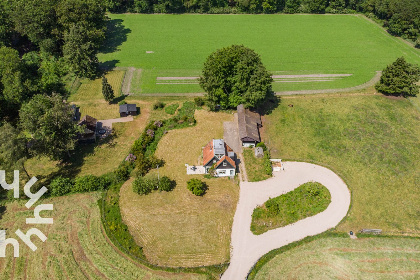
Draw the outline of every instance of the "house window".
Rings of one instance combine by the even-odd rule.
[[[219,175],[223,175],[226,174],[226,170],[222,170],[218,172]]]
[[[226,167],[227,165],[227,163],[225,162],[223,162],[223,166]]]
[[[230,170],[230,175],[234,175],[234,170]]]
[[[216,161],[217,160],[213,159],[213,163],[216,163]]]

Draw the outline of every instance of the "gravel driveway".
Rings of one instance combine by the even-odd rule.
[[[233,222],[232,237],[231,244],[232,248],[230,265],[222,277],[223,280],[232,279],[236,280],[241,279],[245,279],[249,271],[260,257],[272,250],[302,239],[306,237],[319,234],[337,225],[347,214],[350,204],[350,193],[345,183],[335,173],[328,169],[314,164],[299,162],[284,162],[285,171],[273,172],[274,177],[264,181],[258,182],[240,182],[240,196]],[[262,204],[271,197],[275,197],[293,190],[300,185],[309,181],[316,181],[324,185],[331,192],[331,202],[326,210],[314,216],[306,218],[297,222],[278,229],[271,230],[258,236],[253,234],[250,230],[253,209],[257,206]]]

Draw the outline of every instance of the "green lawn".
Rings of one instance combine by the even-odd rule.
[[[331,237],[321,238],[286,251],[276,256],[261,267],[256,276],[248,279],[370,279],[419,279],[420,275],[419,265],[420,259],[420,239],[408,238],[361,238],[354,240],[349,238]]]
[[[264,168],[264,159],[262,158],[256,158],[254,155],[254,149],[248,148],[244,148],[243,150],[243,154],[245,161],[246,172],[248,177],[248,181],[253,182],[262,181],[267,179],[271,177],[271,176],[266,174]]]
[[[331,196],[327,188],[321,184],[316,182],[308,182],[300,186],[292,191],[274,198],[272,198],[265,202],[264,205],[255,208],[252,215],[251,230],[254,234],[258,235],[273,229],[286,226],[308,217],[315,215],[325,210],[331,202]]]
[[[263,134],[264,142],[269,146],[273,158],[278,158],[314,162],[330,168],[344,179],[352,193],[352,204],[348,215],[342,223],[336,228],[340,231],[359,230],[363,228],[379,228],[389,233],[400,234],[405,233],[420,234],[420,214],[419,210],[420,192],[420,159],[420,113],[407,99],[398,99],[375,95],[369,96],[326,96],[294,97],[282,98],[278,107],[269,115],[265,116],[263,121],[265,130]]]
[[[178,15],[110,14],[110,27],[120,36],[109,36],[102,53],[98,56],[102,62],[117,66],[142,68],[141,76],[133,78],[132,91],[139,93],[152,93],[203,92],[197,84],[191,84],[192,80],[156,80],[157,77],[185,77],[198,76],[208,55],[217,49],[234,44],[242,44],[255,50],[260,54],[265,65],[274,75],[297,74],[352,74],[352,76],[330,81],[292,82],[275,82],[274,91],[291,90],[336,88],[355,86],[370,80],[377,70],[381,70],[400,56],[405,56],[409,62],[420,64],[420,52],[397,38],[390,36],[380,27],[362,16],[352,15],[194,15],[188,14]]]

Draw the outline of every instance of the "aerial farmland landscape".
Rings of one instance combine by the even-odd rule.
[[[294,0],[206,1],[35,0],[23,1],[0,0],[0,279],[386,279],[419,279],[420,273],[420,2],[413,0],[362,0],[324,1]]]

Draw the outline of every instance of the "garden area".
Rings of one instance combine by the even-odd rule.
[[[239,195],[238,183],[227,178],[204,179],[202,175],[186,175],[185,163],[197,163],[201,161],[202,149],[211,139],[223,137],[223,122],[234,119],[232,115],[225,113],[214,113],[202,109],[195,112],[196,125],[180,129],[171,130],[161,138],[157,146],[155,156],[165,162],[164,166],[152,170],[151,174],[162,176],[167,176],[176,182],[176,186],[171,192],[153,192],[146,195],[139,195],[133,192],[132,182],[128,181],[121,188],[119,202],[123,219],[136,243],[141,246],[145,256],[150,263],[162,266],[176,267],[180,266],[189,267],[226,263],[229,259],[230,235],[234,213]],[[193,178],[204,180],[208,187],[207,192],[202,196],[196,196],[187,189],[187,181]]]
[[[327,188],[321,184],[316,182],[309,182],[300,186],[292,191],[277,197],[270,199],[264,203],[264,205],[255,208],[252,215],[251,230],[254,234],[258,235],[273,229],[286,226],[286,225],[294,223],[307,217],[313,216],[325,210],[331,202],[331,196]]]
[[[260,158],[255,157],[253,148],[243,148],[243,154],[245,161],[245,165],[248,178],[248,181],[253,182],[262,181],[267,179],[272,176],[272,166],[269,153],[266,151],[264,152],[264,156]]]

